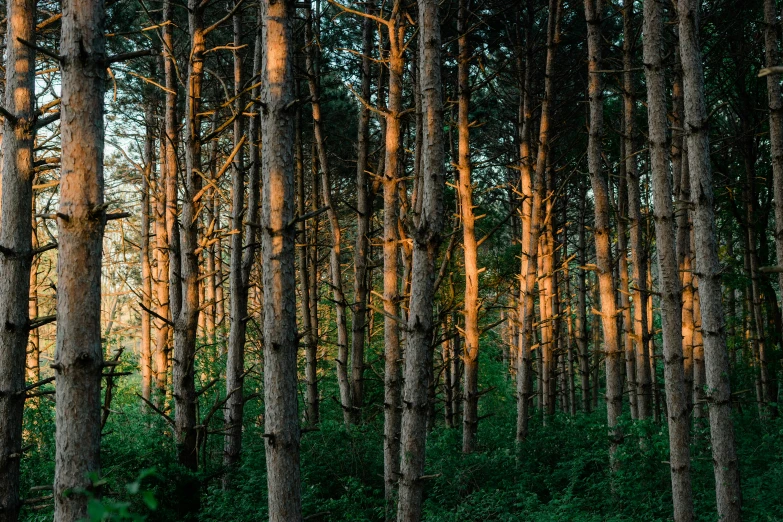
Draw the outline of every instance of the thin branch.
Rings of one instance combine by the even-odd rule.
[[[36,45],[22,38],[18,37],[17,36],[17,40],[24,45],[39,52],[40,53],[51,58],[56,61],[60,62],[60,56],[55,52],[45,48]]]
[[[140,398],[157,413],[170,423],[171,426],[175,426],[175,423],[173,419],[147,399],[141,395],[137,393],[136,395]]]
[[[344,12],[340,14],[347,13],[366,18],[368,18],[378,23],[386,26],[390,26],[390,22],[385,19],[373,14],[364,12],[351,8],[333,0],[327,0],[330,4],[338,8]]]

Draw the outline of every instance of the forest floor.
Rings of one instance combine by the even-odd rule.
[[[496,388],[482,398],[480,415],[490,415],[479,424],[479,451],[468,455],[461,454],[461,429],[444,428],[441,414],[428,439],[425,521],[438,522],[500,521],[665,521],[671,519],[671,490],[669,481],[667,429],[652,421],[632,423],[628,417],[623,420],[624,441],[619,452],[619,471],[611,479],[608,472],[607,440],[602,404],[594,413],[571,416],[559,412],[544,425],[540,416],[533,417],[529,439],[521,445],[514,443],[515,409],[512,381],[482,382]],[[169,425],[160,415],[140,409],[136,382],[131,377],[117,391],[104,432],[102,451],[102,498],[91,501],[91,520],[133,520],[166,521],[185,520],[177,493],[200,482],[202,491],[198,521],[257,521],[266,519],[266,482],[260,399],[247,404],[242,465],[231,473],[230,488],[222,490],[222,437],[218,434],[209,435],[199,474],[190,474],[177,465]],[[347,429],[342,425],[335,401],[323,400],[320,430],[303,433],[301,449],[303,511],[307,521],[383,521],[382,409],[367,407],[365,424]],[[744,521],[783,520],[783,423],[782,419],[759,420],[754,405],[746,403],[742,411],[734,414],[743,489]],[[43,496],[34,487],[52,483],[54,464],[53,403],[44,398],[26,415],[26,434],[30,448],[23,462],[23,493],[27,498]],[[711,458],[706,420],[694,422],[692,455],[696,521],[716,520]],[[50,521],[53,514],[44,499],[25,508],[23,521]],[[498,359],[491,353],[482,358],[482,378],[501,375]],[[379,383],[368,384],[368,404],[378,404]],[[324,380],[322,394],[328,398],[334,384]],[[210,408],[215,396],[202,398],[203,409]],[[209,429],[220,432],[222,421],[218,418]]]

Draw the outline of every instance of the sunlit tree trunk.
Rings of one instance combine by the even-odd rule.
[[[54,367],[56,372],[56,444],[54,488],[55,520],[63,522],[82,520],[87,516],[87,495],[72,492],[78,488],[91,488],[90,474],[100,474],[101,402],[101,373],[103,365],[100,322],[102,242],[106,216],[103,189],[104,130],[105,42],[105,4],[100,0],[64,2],[60,46],[62,79],[61,128],[61,176],[58,218],[57,323],[57,343]],[[29,227],[29,213],[21,216]],[[27,228],[26,241],[31,236]]]
[[[0,313],[4,326],[0,331],[0,445],[0,521],[16,522],[21,506],[19,495],[20,463],[22,456],[22,429],[24,404],[26,355],[30,320],[29,310],[30,274],[33,255],[32,248],[33,153],[35,114],[35,51],[17,40],[35,41],[35,23],[36,3],[31,0],[10,0],[7,4],[7,19],[5,76],[6,98],[3,106],[15,119],[4,117],[2,148],[2,182],[0,226]],[[78,395],[79,391],[71,388],[86,385],[69,377],[64,379],[66,389]],[[69,254],[72,261],[74,240],[83,240],[80,235],[68,235]],[[73,297],[74,273],[67,280],[68,296]],[[72,156],[74,144],[69,133],[68,151]],[[75,198],[72,186],[68,183],[68,196]],[[68,68],[71,79],[75,72],[84,79],[78,71]],[[71,340],[67,346],[73,350],[78,349]],[[101,223],[96,223],[96,232],[102,232]],[[102,131],[96,137],[102,146]],[[73,23],[73,13],[69,13],[68,22]],[[93,370],[94,366],[87,364],[84,369]],[[73,168],[73,158],[69,157],[69,165]],[[100,364],[100,350],[95,363]],[[64,146],[67,137],[63,134]],[[102,219],[102,213],[96,219]]]
[[[535,310],[535,297],[533,290],[535,285],[538,261],[538,248],[541,225],[541,197],[543,189],[546,161],[549,151],[551,102],[554,89],[553,78],[556,52],[559,41],[559,24],[561,12],[561,2],[557,0],[550,0],[547,25],[547,51],[545,67],[544,94],[542,101],[538,140],[539,145],[535,167],[535,180],[530,187],[532,199],[530,211],[530,232],[528,238],[523,238],[527,243],[527,268],[525,276],[524,308],[523,321],[518,361],[517,400],[517,422],[516,441],[523,441],[528,435],[529,399],[531,394],[532,366],[529,362],[530,354],[534,341],[533,319]],[[523,151],[523,195],[527,184],[525,164],[530,163]],[[527,171],[532,173],[532,168]]]
[[[383,187],[383,278],[384,338],[384,470],[385,494],[385,515],[387,520],[393,519],[395,506],[397,486],[400,475],[400,435],[402,416],[401,389],[401,359],[399,307],[400,297],[398,274],[399,239],[398,228],[399,212],[398,187],[401,170],[402,141],[400,115],[403,108],[403,74],[405,66],[403,52],[405,29],[401,1],[395,1],[388,23],[388,102],[385,117],[385,153],[382,183]]]
[[[479,289],[478,280],[477,243],[475,238],[470,156],[470,119],[469,115],[470,101],[470,90],[469,75],[471,50],[468,40],[468,32],[469,0],[460,0],[458,19],[458,166],[458,191],[460,203],[460,218],[462,223],[465,278],[464,307],[465,326],[464,331],[465,341],[463,358],[465,367],[462,452],[471,453],[475,448],[478,423],[478,362],[479,340],[478,313],[478,297]]]
[[[669,463],[671,478],[674,518],[675,522],[690,522],[693,517],[693,504],[690,469],[688,389],[685,384],[682,351],[682,293],[674,230],[675,218],[672,200],[672,185],[669,179],[669,161],[666,136],[667,118],[666,90],[662,35],[664,26],[662,5],[656,2],[645,2],[644,9],[643,45],[646,82],[650,155],[657,252],[662,303],[661,308],[665,385],[667,402],[669,446]]]
[[[195,363],[197,332],[200,302],[198,239],[198,208],[200,203],[194,200],[202,185],[201,172],[201,96],[204,66],[205,41],[203,9],[198,0],[188,0],[188,19],[191,50],[188,63],[186,112],[184,192],[179,234],[179,280],[171,280],[170,285],[180,284],[181,300],[178,313],[172,312],[174,327],[173,377],[173,394],[175,402],[175,435],[179,463],[192,471],[198,468],[197,425],[195,378]],[[192,500],[197,508],[198,490],[188,496],[188,509],[193,509]]]
[[[620,346],[616,316],[615,289],[612,267],[610,236],[610,203],[607,183],[603,175],[603,164],[601,156],[601,141],[603,134],[603,90],[600,70],[601,54],[601,32],[602,0],[585,0],[585,14],[588,27],[588,55],[590,119],[589,127],[588,164],[593,192],[595,209],[594,233],[596,249],[596,266],[600,295],[600,310],[603,334],[606,368],[606,388],[607,422],[610,432],[610,463],[612,470],[616,469],[616,450],[622,439],[618,424],[622,408],[622,354]]]
[[[179,140],[177,106],[178,93],[177,66],[174,50],[173,30],[174,18],[172,0],[164,0],[163,7],[165,25],[163,29],[164,63],[164,73],[166,89],[166,95],[164,107],[165,145],[165,235],[159,242],[161,253],[160,261],[164,261],[158,271],[168,279],[168,295],[163,296],[160,287],[161,312],[167,312],[172,321],[178,316],[181,307],[182,295],[180,279],[180,236],[178,226],[178,214],[177,210],[179,178],[178,147]],[[167,325],[162,325],[158,332],[157,344],[158,360],[156,371],[158,378],[157,385],[162,396],[165,394],[170,355],[169,343],[174,329]],[[168,307],[164,307],[163,302],[168,303]]]
[[[302,520],[301,508],[299,458],[300,434],[297,406],[297,349],[295,251],[295,228],[290,224],[294,218],[294,111],[289,110],[295,96],[293,63],[296,46],[293,39],[294,1],[264,0],[261,5],[263,54],[261,74],[261,101],[262,199],[261,236],[263,259],[264,317],[264,392],[265,404],[264,431],[268,495],[268,515],[270,522],[298,522]]]
[[[444,215],[443,203],[445,182],[441,65],[441,40],[437,0],[418,0],[420,86],[423,120],[423,132],[420,181],[421,210],[414,221],[412,230],[413,250],[411,277],[411,295],[407,326],[405,359],[404,363],[403,408],[401,435],[401,460],[397,522],[418,522],[422,517],[423,485],[428,398],[427,394],[433,326],[434,279],[437,272],[435,264],[442,238]]]
[[[700,2],[696,0],[678,0],[679,36],[684,85],[685,127],[688,144],[688,160],[691,178],[691,190],[694,208],[694,225],[696,268],[698,274],[701,320],[706,372],[706,386],[705,397],[709,404],[710,432],[715,476],[718,516],[722,521],[741,521],[741,496],[738,466],[731,415],[731,396],[728,361],[725,339],[723,311],[721,307],[721,268],[719,263],[714,229],[715,221],[713,202],[713,191],[703,73],[698,33],[698,9]]]
[[[154,109],[153,105],[146,105],[145,110],[145,121],[146,131],[144,147],[144,169],[142,173],[140,231],[140,245],[142,286],[141,293],[142,302],[147,310],[152,309],[152,282],[150,252],[150,218],[151,210],[150,201],[151,183],[153,179],[155,170],[154,161],[155,154],[154,117]],[[142,393],[142,397],[149,400],[152,386],[151,320],[150,314],[145,310],[141,310],[141,333],[140,362]]]
[[[632,33],[633,0],[624,0],[623,17],[623,70],[624,132],[625,166],[627,183],[628,211],[633,281],[635,285],[633,296],[634,305],[633,338],[636,347],[635,352],[636,361],[635,366],[638,418],[645,419],[652,415],[652,383],[650,373],[650,354],[648,348],[648,318],[645,303],[649,297],[647,293],[647,257],[643,242],[641,206],[641,183],[637,157],[634,150],[635,120],[634,113],[635,108],[632,53],[633,49]]]

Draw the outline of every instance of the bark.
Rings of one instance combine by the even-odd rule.
[[[341,262],[341,230],[335,202],[332,198],[331,174],[325,142],[320,101],[320,88],[316,68],[317,42],[314,35],[311,9],[306,9],[306,18],[305,35],[307,75],[312,108],[314,136],[321,175],[321,198],[326,211],[331,233],[330,271],[337,328],[337,348],[336,367],[341,406],[345,425],[353,424],[355,418],[350,376],[348,371],[349,361],[347,319],[347,304],[343,289]]]
[[[158,230],[162,235],[158,238],[159,250],[159,272],[161,280],[168,279],[168,284],[158,286],[158,295],[161,307],[161,315],[173,319],[178,315],[181,306],[179,232],[177,225],[177,199],[179,170],[177,149],[179,136],[177,111],[178,85],[176,74],[177,65],[174,54],[173,25],[173,6],[170,0],[163,0],[163,17],[166,24],[163,29],[164,65],[164,74],[166,89],[164,114],[165,136],[164,140],[165,153],[165,214],[164,218],[165,230]],[[157,385],[161,396],[165,396],[170,354],[170,339],[173,334],[173,328],[163,322],[158,331],[157,346],[158,362],[156,370],[158,377]],[[164,287],[168,292],[167,296],[163,294]],[[163,169],[160,178],[164,178]]]
[[[369,233],[372,210],[368,171],[370,110],[361,103],[359,113],[356,181],[357,179],[357,225],[354,255],[354,309],[352,325],[351,365],[352,369],[351,376],[354,422],[360,422],[364,398],[364,358],[367,318],[367,304],[370,286],[368,278],[368,260],[370,245]],[[371,57],[373,42],[373,22],[368,18],[364,18],[362,24],[361,92],[364,99],[369,101],[371,94]]]
[[[601,51],[601,25],[602,0],[585,0],[585,12],[588,28],[588,54],[590,118],[588,152],[588,165],[594,197],[595,213],[594,231],[596,250],[596,261],[601,307],[600,314],[604,338],[606,370],[606,387],[607,421],[610,432],[610,467],[616,471],[617,464],[615,456],[622,437],[618,424],[619,417],[622,411],[622,352],[620,346],[616,316],[615,287],[612,269],[610,237],[610,203],[607,183],[602,174],[601,143],[603,132],[603,93],[600,73]]]
[[[234,147],[239,149],[235,156],[233,167],[233,226],[235,231],[241,231],[245,220],[244,234],[235,234],[232,238],[231,267],[231,305],[228,356],[226,366],[226,434],[224,448],[224,465],[230,466],[238,462],[242,448],[242,424],[245,399],[243,394],[246,329],[248,318],[248,298],[251,272],[255,257],[256,245],[256,234],[259,210],[259,181],[260,163],[258,109],[254,108],[249,119],[248,132],[250,147],[247,208],[243,207],[245,174],[241,142],[244,138],[244,118],[236,118],[234,125]],[[236,102],[234,110],[241,114],[245,106],[245,97],[241,95],[243,86],[241,54],[235,51],[234,74],[234,83]],[[259,29],[256,33],[254,52],[253,72],[261,70],[261,37]],[[238,9],[234,17],[234,46],[241,47],[241,13]],[[258,99],[260,87],[256,87],[251,94],[252,99]],[[257,12],[257,22],[261,23],[260,8]]]
[[[717,252],[713,198],[713,189],[704,87],[704,80],[698,36],[698,8],[700,3],[696,0],[678,0],[680,50],[683,70],[685,123],[694,212],[694,225],[696,268],[698,275],[702,333],[703,337],[706,374],[706,388],[705,397],[709,404],[710,432],[716,487],[716,496],[719,519],[727,521],[741,520],[741,492],[731,413],[731,397],[721,295],[720,267]]]
[[[633,337],[636,347],[635,351],[636,361],[635,366],[638,418],[647,420],[652,414],[652,383],[650,373],[650,354],[648,348],[648,317],[645,303],[649,297],[647,293],[647,257],[643,242],[640,187],[641,183],[637,157],[634,152],[635,119],[634,114],[635,101],[634,97],[633,68],[632,54],[633,50],[632,34],[633,0],[624,0],[623,21],[624,26],[623,57],[624,129],[625,167],[627,179],[628,211],[632,265],[632,276],[636,287],[633,292],[634,310]]]
[[[669,432],[669,461],[672,489],[674,518],[675,522],[690,522],[693,518],[693,504],[690,469],[688,390],[685,383],[682,350],[682,290],[678,270],[678,263],[674,229],[675,219],[672,201],[672,186],[669,180],[666,131],[667,115],[665,76],[662,35],[664,25],[662,7],[658,2],[645,2],[644,9],[643,48],[646,80],[650,155],[656,240],[662,304],[661,311],[664,364],[664,382],[666,394]]]
[[[104,110],[103,101],[105,81],[105,8],[103,0],[64,3],[60,44],[62,81],[61,128],[61,177],[58,219],[57,320],[57,342],[54,367],[56,372],[56,444],[54,489],[55,505],[55,520],[67,522],[83,519],[87,514],[87,497],[68,490],[92,487],[87,474],[100,474],[101,400],[101,372],[103,365],[100,322],[102,241],[105,224],[105,209],[103,193]],[[24,222],[29,223],[28,214],[23,214]]]
[[[314,324],[311,310],[315,307],[313,302],[318,298],[312,291],[310,267],[309,248],[308,243],[315,243],[316,239],[312,229],[308,230],[305,221],[299,221],[297,231],[299,235],[298,259],[301,297],[302,333],[305,346],[305,374],[306,388],[305,401],[306,405],[305,416],[306,424],[311,427],[316,426],[319,421],[319,408],[317,366],[317,315]],[[306,203],[304,173],[304,163],[302,145],[301,109],[298,108],[295,121],[295,168],[297,197],[297,214],[301,216],[306,213]]]
[[[532,294],[535,280],[529,282],[527,276],[530,264],[536,264],[536,254],[531,252],[530,246],[533,209],[532,178],[532,156],[530,143],[532,119],[532,92],[533,44],[531,35],[533,22],[532,3],[527,2],[527,19],[525,43],[525,68],[520,89],[520,190],[522,199],[521,204],[521,237],[520,296],[517,313],[519,323],[516,359],[516,389],[517,411],[516,440],[521,441],[526,437],[528,432],[530,398],[532,381],[531,351],[532,337],[526,337],[525,323],[528,311],[532,308],[534,298]]]
[[[636,377],[637,370],[636,361],[636,350],[634,346],[633,331],[634,326],[631,312],[629,279],[628,275],[627,236],[628,205],[627,203],[628,181],[627,162],[621,161],[619,168],[618,198],[617,205],[618,209],[617,230],[617,246],[619,281],[619,294],[622,317],[623,338],[625,359],[626,382],[627,386],[631,418],[635,420],[639,416],[637,403],[638,395]],[[620,149],[622,158],[626,158],[630,153],[628,149],[629,144],[625,137],[628,131],[626,127],[628,121],[622,121],[623,137]],[[639,301],[637,293],[634,300]],[[623,110],[627,111],[629,107],[625,106]],[[628,119],[624,111],[624,120]],[[637,309],[640,303],[635,303]],[[628,97],[626,92],[623,97]]]
[[[524,305],[523,322],[518,359],[517,398],[517,442],[527,438],[532,367],[529,362],[531,350],[534,342],[533,316],[535,309],[535,297],[533,290],[536,280],[538,246],[541,227],[540,219],[544,178],[550,135],[550,116],[554,89],[553,80],[556,52],[559,41],[559,24],[561,13],[561,0],[550,0],[547,25],[547,51],[545,67],[544,96],[542,100],[538,139],[539,145],[537,156],[534,186],[531,187],[532,197],[530,212],[530,233],[528,238],[523,238],[527,243],[527,256],[522,256],[528,258],[525,277]],[[528,196],[524,191],[527,184],[525,163],[531,163],[525,160],[529,155],[523,155],[523,197]]]
[[[35,81],[35,52],[17,40],[35,41],[35,2],[31,0],[10,0],[7,5],[7,38],[5,78],[6,96],[4,108],[16,117],[16,123],[5,116],[3,124],[2,155],[2,178],[0,244],[5,250],[0,256],[0,315],[5,325],[0,331],[0,420],[0,498],[0,522],[16,521],[21,507],[19,495],[20,465],[22,454],[22,438],[26,356],[30,320],[29,311],[30,275],[32,260],[32,221],[34,141]],[[66,384],[80,386],[84,384],[67,379]],[[71,250],[73,241],[82,238],[69,236]],[[73,154],[74,143],[69,143],[69,152]],[[70,76],[74,77],[74,71],[69,68]],[[72,275],[68,282],[73,285]]]
[[[768,75],[767,80],[771,159],[773,175],[774,204],[775,216],[775,233],[774,231],[777,265],[783,265],[783,104],[781,97],[780,79],[778,75]],[[780,56],[778,38],[778,19],[776,3],[772,0],[765,0],[764,4],[765,40],[765,63],[768,68],[779,64]],[[778,276],[779,286],[783,289],[783,272],[779,272]],[[768,401],[777,402],[777,397],[769,396]]]
[[[419,81],[423,117],[421,163],[421,209],[412,225],[413,250],[411,276],[411,295],[406,337],[407,342],[404,365],[403,410],[401,433],[401,470],[397,518],[398,522],[418,522],[422,517],[423,485],[422,476],[424,472],[429,379],[428,363],[430,356],[433,329],[434,279],[437,272],[435,264],[441,242],[444,219],[444,191],[445,185],[441,65],[440,61],[441,41],[438,2],[434,0],[418,0],[420,70]]]
[[[401,174],[402,141],[400,115],[403,109],[403,74],[405,66],[403,52],[405,30],[401,1],[395,1],[388,23],[388,81],[388,104],[385,119],[385,163],[382,181],[383,187],[383,297],[384,319],[384,451],[385,513],[387,521],[393,519],[397,485],[400,474],[400,434],[402,419],[401,391],[402,387],[401,363],[402,355],[400,342],[399,305],[400,297],[398,275],[398,261],[399,243],[398,226],[399,214],[398,185]]]
[[[262,193],[261,241],[263,262],[264,314],[264,396],[265,400],[264,433],[267,470],[268,514],[270,522],[298,522],[302,520],[301,508],[299,458],[300,434],[297,409],[297,355],[298,343],[296,319],[295,230],[290,224],[294,217],[294,153],[293,149],[294,115],[289,106],[295,99],[293,60],[296,47],[293,37],[294,1],[265,0],[261,3],[263,56],[261,74],[261,105]]]
[[[587,295],[586,284],[587,272],[580,268],[577,274],[577,311],[575,320],[576,338],[578,349],[582,407],[583,411],[589,413],[591,409],[590,394],[590,359],[588,347],[587,316],[586,309]],[[585,222],[586,218],[586,187],[580,180],[579,215],[578,246],[579,266],[584,267],[587,263],[586,226]]]
[[[171,286],[179,286],[181,294],[181,302],[172,311],[174,326],[173,381],[173,392],[175,403],[175,436],[179,463],[193,472],[198,468],[198,444],[195,379],[195,355],[200,302],[198,243],[198,204],[194,198],[201,188],[201,95],[204,66],[205,42],[203,8],[198,0],[188,0],[188,20],[191,50],[188,63],[185,141],[185,156],[184,191],[179,236],[179,257],[178,278],[171,281]],[[198,490],[187,492],[187,499],[183,498],[183,505],[189,510],[197,510]]]
[[[144,148],[144,169],[142,173],[141,208],[140,224],[141,230],[140,246],[142,281],[141,297],[144,305],[147,310],[152,309],[152,283],[150,255],[150,215],[151,211],[150,202],[151,182],[154,176],[154,151],[155,147],[154,126],[154,109],[152,105],[145,106],[146,133]],[[142,384],[142,398],[149,400],[151,392],[152,382],[151,323],[151,318],[149,312],[141,310],[141,331],[140,364]]]
[[[479,287],[478,282],[477,243],[475,235],[475,221],[471,179],[469,115],[470,101],[470,92],[469,75],[471,50],[468,37],[469,0],[460,0],[458,19],[458,157],[458,192],[460,204],[460,216],[462,223],[465,278],[464,305],[465,328],[464,326],[465,348],[463,358],[465,370],[462,453],[470,453],[475,450],[478,421],[478,353],[479,349],[478,302]]]

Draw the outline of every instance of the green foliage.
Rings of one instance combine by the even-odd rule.
[[[543,422],[539,412],[534,411],[529,438],[519,445],[513,439],[515,420],[514,384],[504,367],[502,347],[488,331],[481,353],[480,382],[490,391],[481,397],[478,451],[470,455],[461,454],[461,430],[443,427],[439,410],[428,440],[424,515],[427,522],[510,521],[551,522],[565,520],[581,522],[664,521],[671,519],[671,496],[668,460],[668,435],[665,425],[621,419],[624,439],[617,456],[620,468],[612,478],[608,471],[608,439],[603,410],[571,417],[561,412]],[[183,521],[182,492],[197,487],[202,491],[198,521],[254,521],[266,519],[267,507],[262,402],[254,399],[246,404],[243,461],[227,473],[222,467],[221,415],[210,423],[212,432],[204,446],[201,470],[195,475],[177,465],[171,429],[166,419],[138,403],[138,378],[120,379],[103,436],[100,498],[90,493],[90,521],[119,520]],[[321,383],[323,420],[318,429],[302,434],[301,451],[302,498],[304,515],[315,521],[372,521],[384,518],[383,447],[383,414],[378,405],[381,383],[368,378],[369,403],[364,424],[345,429],[337,403],[328,398],[337,391],[332,372]],[[741,469],[745,520],[783,520],[783,504],[778,493],[783,487],[783,420],[777,419],[758,420],[755,405],[747,406],[734,417]],[[40,484],[52,484],[54,405],[44,396],[27,412],[25,428],[29,453],[23,461],[23,493]],[[715,521],[714,484],[707,423],[694,423],[692,450],[695,521]],[[223,361],[204,357],[199,374],[218,375]],[[51,511],[25,509],[23,521],[51,520]],[[204,394],[202,407],[214,404],[223,392],[218,384]],[[248,378],[247,394],[260,391],[260,383]],[[368,360],[380,351],[374,342]],[[222,476],[229,476],[228,487],[223,489]]]

